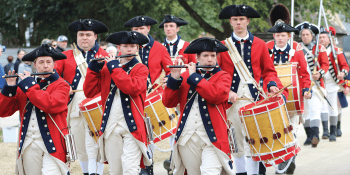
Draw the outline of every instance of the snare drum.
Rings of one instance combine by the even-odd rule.
[[[301,115],[300,114],[304,113],[303,97],[301,95],[302,93],[300,89],[298,76],[297,69],[298,63],[292,62],[291,63],[291,64],[275,66],[278,76],[283,86],[286,86],[292,83],[292,86],[288,87],[289,95],[286,103],[287,109],[290,115],[297,114]]]
[[[289,153],[295,153],[299,152],[297,145],[297,142],[294,138],[292,131],[293,127],[291,126],[286,108],[286,106],[282,97],[277,98],[272,98],[257,106],[254,106],[260,102],[250,104],[239,109],[239,114],[244,127],[244,129],[246,136],[246,140],[249,144],[253,161],[262,161],[266,164],[281,163],[280,161],[275,162],[277,159],[286,160],[286,155],[289,155]]]
[[[160,87],[155,91],[148,95],[145,101],[145,106],[144,113],[148,115],[150,117],[152,125],[154,137],[154,143],[155,143],[164,139],[176,133],[176,129],[178,118],[178,111],[174,108],[167,108],[163,105],[162,100],[162,93],[163,89]]]
[[[101,95],[99,94],[92,98],[90,98],[84,99],[79,105],[79,107],[81,114],[85,119],[86,123],[87,122],[89,130],[90,130],[90,136],[92,136],[96,142],[96,144],[99,137],[99,131],[101,126],[102,116],[103,111],[102,110],[102,106]]]

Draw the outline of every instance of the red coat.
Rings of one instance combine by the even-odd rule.
[[[329,63],[328,58],[325,47],[321,45],[319,45],[319,49],[318,62],[320,66],[317,66],[317,71],[319,71],[321,75],[320,81],[320,85],[323,87],[325,87],[324,82],[322,78],[324,75],[329,69]],[[313,48],[313,52],[311,53],[315,54],[316,46],[316,44]],[[315,64],[315,60],[313,60],[314,62]]]
[[[338,63],[340,71],[345,73],[345,77],[344,77],[345,79],[349,71],[349,65],[347,63],[346,58],[345,58],[343,53],[342,50],[335,46],[334,47],[335,51],[336,51]],[[334,76],[337,76],[338,74],[338,69],[337,71],[335,60],[333,56],[333,55],[332,51],[329,55],[329,57],[333,66],[334,72],[335,72]],[[340,80],[338,84],[343,84],[344,88],[347,87],[344,80]],[[331,76],[333,76],[332,74],[331,72]]]
[[[248,60],[251,65],[251,69],[253,73],[254,78],[257,83],[259,83],[261,77],[263,80],[263,86],[265,91],[267,91],[267,85],[272,82],[276,83],[279,89],[284,88],[278,77],[272,61],[269,54],[268,49],[264,41],[259,38],[255,37],[250,33],[247,44],[249,44],[248,48],[245,47],[246,50],[245,55],[251,54],[250,59]],[[228,53],[229,52],[221,52],[218,56],[218,64],[222,69],[230,74],[233,79],[234,77],[234,65]],[[283,93],[284,97],[288,98],[288,89],[286,88]],[[250,90],[254,99],[256,95],[252,93],[254,89],[250,89]],[[224,41],[221,42],[225,45]]]
[[[175,140],[178,140],[185,125],[187,117],[183,117],[189,114],[193,99],[187,104],[187,100],[196,90],[205,101],[201,104],[202,100],[199,96],[198,98],[200,102],[199,104],[200,112],[202,116],[203,124],[207,132],[209,138],[213,145],[222,151],[228,156],[230,152],[228,140],[227,127],[218,111],[218,108],[226,121],[227,121],[225,106],[225,104],[228,100],[231,82],[231,78],[229,74],[219,68],[215,68],[213,74],[209,81],[203,78],[197,73],[193,73],[190,77],[188,70],[181,74],[182,80],[176,80],[169,76],[166,88],[164,89],[162,102],[166,107],[171,108],[176,107],[180,102],[180,109],[181,113],[178,124]],[[209,113],[209,118],[204,114]],[[214,132],[209,131],[214,128]],[[215,105],[217,105],[217,109]]]
[[[308,91],[311,85],[310,75],[307,70],[307,63],[304,57],[303,52],[304,51],[300,50],[301,46],[300,44],[294,41],[293,47],[295,48],[293,49],[299,48],[299,51],[296,51],[294,55],[290,60],[290,62],[294,62],[298,63],[298,67],[297,68],[299,83],[299,87],[302,92],[307,91]],[[267,44],[267,45],[270,50],[273,50],[274,46],[274,45],[270,44],[275,42],[271,41],[270,40]],[[272,61],[274,61],[274,55],[272,52],[271,57]],[[288,54],[288,58],[289,60],[289,56]],[[297,46],[298,45],[300,46]]]
[[[115,85],[121,92],[121,99],[125,120],[133,137],[146,145],[147,141],[145,125],[143,118],[144,110],[144,102],[146,98],[146,86],[147,78],[149,73],[147,67],[141,63],[138,62],[136,58],[135,58],[129,62],[122,69],[119,65],[119,61],[115,60],[108,63],[104,62],[103,63],[91,62],[87,71],[87,75],[84,84],[84,93],[87,98],[91,98],[100,93],[101,93],[102,102],[104,111],[104,115],[102,119],[100,134],[102,135],[108,123],[109,110],[112,104],[109,99],[114,99],[114,92],[110,96],[111,88]],[[125,72],[131,68],[130,73]]]
[[[0,116],[5,117],[13,115],[18,109],[20,113],[21,125],[19,135],[19,154],[22,150],[22,147],[25,140],[31,114],[32,114],[33,104],[36,108],[37,119],[42,138],[47,149],[50,154],[63,162],[66,162],[66,152],[65,143],[63,137],[51,119],[48,114],[50,114],[58,126],[62,131],[65,136],[67,133],[67,123],[66,118],[68,109],[67,106],[70,87],[63,79],[59,77],[57,73],[45,79],[45,82],[41,82],[39,86],[33,77],[28,77],[23,80],[16,86],[11,86],[5,85],[0,96],[0,106],[3,108],[0,111]],[[40,86],[42,88],[47,85],[46,90],[40,90]],[[29,98],[30,103],[26,104]]]

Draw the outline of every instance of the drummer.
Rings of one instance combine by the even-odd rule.
[[[269,28],[268,32],[273,33],[275,44],[272,48],[268,48],[272,50],[271,58],[275,65],[289,64],[293,62],[297,63],[297,71],[299,82],[299,88],[302,92],[301,98],[310,99],[312,93],[308,92],[311,85],[310,76],[307,70],[307,64],[302,54],[293,50],[288,43],[288,41],[291,37],[290,31],[291,32],[299,31],[298,30],[284,23],[284,21],[280,19],[276,20],[278,21],[274,21],[275,25],[270,29]],[[293,127],[293,133],[296,138],[296,132],[299,125],[299,117],[296,113],[291,116],[290,114],[290,120]],[[295,167],[295,159],[294,157],[292,163],[287,170],[287,174],[293,174]],[[280,164],[278,169],[283,169],[281,166],[284,164]]]
[[[242,5],[231,5],[226,7],[220,12],[219,17],[221,19],[229,19],[234,32],[227,38],[232,39],[233,43],[237,49],[244,63],[252,76],[256,82],[261,84],[263,83],[264,91],[268,91],[271,93],[277,93],[281,87],[283,88],[282,84],[278,78],[272,61],[269,55],[267,47],[264,41],[254,36],[247,29],[250,22],[250,18],[260,18],[260,14],[253,8],[244,4]],[[219,54],[218,61],[220,67],[231,75],[231,87],[229,97],[229,101],[233,103],[232,107],[227,110],[228,119],[233,123],[236,133],[238,151],[233,154],[237,174],[246,175],[248,170],[248,174],[258,174],[259,162],[253,161],[251,157],[249,146],[245,140],[243,129],[238,113],[238,109],[253,102],[246,100],[235,101],[239,97],[243,97],[252,98],[256,100],[260,99],[258,88],[250,83],[244,83],[245,79],[241,77],[239,73],[238,74],[239,69],[236,69],[228,52],[223,52]],[[289,97],[287,87],[283,92],[283,98]],[[246,155],[247,157],[247,164],[246,161]]]
[[[21,122],[19,136],[19,145],[16,170],[18,170],[19,175],[33,175],[46,174],[65,175],[69,174],[69,168],[66,161],[66,150],[63,135],[67,135],[67,124],[66,120],[67,110],[67,105],[69,98],[69,85],[56,73],[49,75],[49,74],[32,77],[30,72],[24,71],[24,74],[18,74],[22,81],[16,85],[16,78],[6,78],[6,83],[0,94],[0,117],[6,117],[12,115],[19,110]],[[22,57],[22,61],[28,61],[33,62],[38,73],[49,72],[54,72],[55,60],[59,60],[66,59],[66,56],[57,51],[46,43]],[[7,73],[14,75],[15,71]]]
[[[104,111],[100,131],[100,139],[103,139],[101,147],[101,162],[108,162],[110,168],[109,172],[111,175],[130,174],[134,175],[140,173],[140,166],[151,165],[152,161],[147,150],[147,141],[145,124],[143,119],[144,107],[144,102],[146,97],[148,70],[146,66],[138,61],[135,56],[126,57],[116,60],[114,56],[110,56],[104,61],[90,61],[85,83],[84,84],[84,92],[87,98],[91,98],[100,93],[101,93],[102,102]],[[111,34],[106,41],[117,45],[118,50],[123,55],[129,55],[137,53],[140,45],[146,44],[150,41],[146,36],[140,33],[132,31],[130,32],[124,31]]]
[[[186,169],[188,174],[198,174],[207,175],[220,174],[222,170],[226,171],[228,174],[233,175],[234,173],[231,157],[226,124],[227,119],[225,109],[225,103],[227,102],[231,84],[230,75],[219,68],[195,68],[198,66],[213,66],[217,65],[216,59],[218,52],[223,52],[229,50],[216,39],[206,38],[200,38],[193,41],[186,49],[183,53],[193,54],[197,54],[198,64],[192,63],[186,64],[188,70],[180,75],[181,68],[172,68],[166,87],[163,93],[163,104],[167,107],[171,108],[176,107],[180,102],[180,108],[182,112],[179,119],[175,141],[172,161],[174,175],[183,175]],[[174,62],[177,65],[178,60]]]
[[[84,118],[79,113],[79,103],[86,98],[83,92],[73,92],[72,90],[82,90],[84,81],[82,74],[83,70],[79,69],[75,60],[75,57],[72,50],[62,52],[67,56],[67,60],[56,62],[56,69],[59,75],[63,77],[71,86],[70,97],[67,120],[71,128],[72,133],[74,136],[79,162],[84,175],[88,175],[94,173],[102,175],[104,164],[97,162],[96,161],[98,154],[98,149],[92,135],[89,135],[89,131],[88,127],[85,127]],[[108,28],[102,22],[91,19],[86,19],[84,20],[78,20],[72,23],[68,26],[68,30],[76,34],[77,34],[77,46],[87,63],[94,57],[104,57],[109,55],[102,49],[98,47],[97,40],[97,34],[107,32]]]

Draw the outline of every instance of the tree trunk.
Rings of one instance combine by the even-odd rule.
[[[18,19],[18,35],[19,43],[21,46],[25,46],[26,42],[25,33],[27,26],[27,22],[28,21],[24,20],[23,14],[21,14]]]

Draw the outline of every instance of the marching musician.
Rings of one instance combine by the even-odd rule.
[[[285,23],[289,19],[279,19],[276,21],[270,21],[275,24],[272,28],[267,31],[273,33],[274,41],[275,45],[268,48],[272,51],[271,58],[275,65],[288,64],[293,62],[297,63],[297,71],[299,83],[299,87],[301,91],[301,98],[310,99],[312,93],[308,92],[311,85],[310,76],[307,70],[307,64],[303,54],[298,51],[292,50],[288,42],[291,38],[291,32],[297,32],[298,30],[292,27]],[[289,115],[291,123],[293,127],[293,133],[296,138],[297,131],[299,124],[299,116],[296,114],[291,115],[293,116]],[[295,156],[286,171],[286,174],[293,174],[296,166],[295,161]],[[285,11],[289,10],[282,4],[278,4],[273,8],[279,8],[280,13],[283,9]],[[283,163],[279,164],[279,169],[283,169]],[[270,16],[270,20],[277,19]]]
[[[305,59],[308,64],[307,69],[311,77],[310,79],[321,86],[319,87],[316,85],[312,86],[312,98],[306,102],[304,104],[305,113],[304,118],[305,119],[304,126],[305,131],[307,135],[307,138],[303,145],[308,145],[312,144],[312,147],[316,147],[319,142],[319,128],[321,115],[322,105],[328,103],[321,101],[325,97],[322,92],[322,88],[324,88],[323,78],[329,67],[326,50],[324,46],[320,45],[318,47],[319,52],[317,59],[317,65],[320,65],[315,67],[315,53],[317,45],[315,41],[313,41],[313,37],[319,33],[319,28],[315,25],[308,22],[304,22],[295,26],[300,32],[296,32],[302,39],[302,43],[301,43],[304,54]],[[316,68],[316,72],[314,69]]]
[[[69,174],[69,168],[66,162],[66,151],[64,139],[64,135],[68,134],[66,117],[67,113],[67,105],[69,98],[69,94],[70,86],[56,73],[52,73],[54,70],[55,61],[66,59],[66,56],[57,51],[45,43],[23,57],[21,61],[28,61],[33,62],[38,73],[50,72],[51,74],[39,75],[32,77],[30,72],[24,71],[24,74],[18,74],[22,81],[16,85],[16,77],[12,78],[6,78],[6,83],[0,94],[0,106],[2,106],[2,110],[0,110],[0,117],[12,116],[18,109],[20,113],[21,125],[19,135],[19,145],[16,170],[21,175],[59,174],[64,175]],[[15,71],[9,71],[7,75],[14,75]]]
[[[95,174],[102,175],[104,164],[96,161],[98,154],[98,149],[94,140],[90,133],[88,128],[84,122],[84,118],[79,113],[79,105],[86,97],[82,91],[76,92],[72,92],[72,90],[83,90],[84,79],[82,73],[87,71],[85,70],[81,70],[77,65],[76,59],[72,50],[62,52],[67,56],[66,60],[56,62],[56,69],[60,76],[64,78],[71,86],[70,97],[67,120],[71,127],[71,131],[74,136],[78,158],[84,175]],[[109,56],[107,52],[99,47],[97,41],[97,34],[108,32],[108,28],[101,22],[93,19],[85,19],[83,20],[78,20],[72,23],[68,26],[68,30],[77,34],[77,47],[82,54],[86,63],[88,63],[95,57],[104,57]]]
[[[226,7],[220,12],[219,17],[221,19],[230,19],[230,23],[234,31],[230,37],[233,41],[232,45],[238,48],[237,49],[248,69],[250,74],[251,74],[257,83],[262,79],[264,87],[264,91],[268,90],[272,95],[280,90],[278,89],[283,87],[278,77],[272,61],[269,55],[268,49],[264,41],[252,35],[247,29],[249,23],[251,18],[260,18],[259,13],[251,7],[243,4],[244,5],[231,5]],[[219,54],[218,61],[220,67],[231,75],[231,83],[229,97],[230,102],[234,103],[232,107],[227,110],[228,118],[233,124],[236,134],[238,152],[233,153],[237,175],[243,175],[247,174],[247,170],[253,174],[258,174],[259,168],[259,162],[252,161],[248,143],[245,142],[242,125],[239,116],[238,109],[252,102],[250,101],[236,101],[237,97],[253,98],[254,101],[259,99],[259,95],[258,88],[251,84],[245,84],[241,82],[241,78],[236,70],[228,52],[223,52]],[[282,95],[285,100],[288,95],[288,91],[286,87]],[[245,155],[248,156],[247,164]],[[246,168],[246,163],[248,167]]]
[[[140,45],[139,55],[143,64],[146,65],[149,70],[149,74],[147,80],[147,92],[151,92],[152,89],[156,87],[158,83],[165,83],[167,78],[163,78],[162,72],[165,71],[166,76],[170,73],[170,69],[166,65],[172,65],[173,63],[167,50],[160,42],[154,40],[154,39],[149,33],[152,25],[159,23],[152,18],[147,16],[138,16],[131,19],[124,24],[124,27],[130,27],[132,31],[140,32],[144,35],[149,39],[149,43],[143,44],[145,45]],[[142,169],[140,175],[144,175],[149,174],[153,175],[153,164],[150,166],[146,166],[146,169]],[[153,153],[154,148],[150,144],[149,150]]]
[[[229,50],[216,39],[204,38],[200,38],[193,41],[186,49],[183,53],[193,54],[197,54],[198,64],[192,62],[187,64],[188,70],[180,75],[181,68],[172,68],[166,87],[163,93],[163,104],[169,108],[176,107],[180,102],[180,107],[181,113],[178,124],[175,139],[176,142],[174,146],[172,162],[174,175],[183,175],[186,169],[187,174],[198,174],[207,175],[220,174],[223,170],[232,175],[234,174],[233,166],[232,164],[228,139],[227,126],[227,119],[225,105],[228,99],[231,83],[231,76],[220,68],[195,68],[198,66],[213,66],[217,65],[217,54]],[[177,66],[178,59],[175,63]]]
[[[110,56],[106,61],[92,61],[90,62],[84,86],[84,92],[86,97],[90,98],[101,92],[102,103],[104,111],[100,131],[100,137],[103,141],[101,145],[101,161],[104,162],[108,161],[110,169],[109,173],[112,175],[134,175],[140,173],[140,166],[144,168],[144,164],[148,166],[153,163],[147,150],[147,140],[145,124],[143,119],[144,107],[144,102],[146,98],[147,83],[147,79],[149,72],[146,66],[138,61],[134,55],[116,60],[114,56]],[[148,43],[149,39],[144,35],[140,33],[132,31],[124,31],[111,34],[106,41],[117,45],[118,49],[122,55],[127,55],[136,54],[140,46]]]
[[[159,28],[164,28],[164,32],[166,36],[165,40],[163,44],[166,48],[170,56],[173,57],[180,56],[184,64],[187,64],[191,62],[196,63],[196,58],[195,54],[185,54],[183,53],[190,43],[181,39],[181,36],[177,34],[180,30],[180,26],[183,26],[188,24],[188,22],[181,18],[166,14],[164,19],[160,25],[159,24]]]
[[[341,86],[345,95],[349,93],[350,88],[347,85],[344,80],[347,76],[349,71],[349,67],[341,50],[333,44],[335,54],[337,58],[335,59],[332,51],[331,40],[332,38],[329,37],[329,33],[330,31],[333,36],[337,33],[333,27],[329,27],[329,32],[321,26],[320,29],[320,33],[319,40],[320,44],[326,47],[326,52],[328,57],[329,63],[329,71],[325,74],[324,78],[325,88],[327,92],[327,98],[332,106],[332,108],[328,106],[328,112],[330,123],[329,141],[336,141],[336,133],[338,118],[338,92]],[[322,117],[322,121],[324,132],[328,134],[328,117],[324,120]]]
[[[170,56],[166,49],[162,44],[157,41],[155,41],[151,35],[149,35],[150,30],[152,25],[159,23],[152,18],[147,16],[137,16],[128,21],[124,25],[124,27],[130,27],[132,31],[140,32],[146,36],[150,41],[150,42],[144,45],[140,46],[139,53],[142,63],[148,67],[149,71],[149,75],[147,80],[147,84],[148,92],[154,86],[155,81],[159,78],[163,69],[167,75],[170,73],[170,69],[165,66],[173,64],[172,63]],[[165,83],[166,79],[162,79],[161,83]]]

